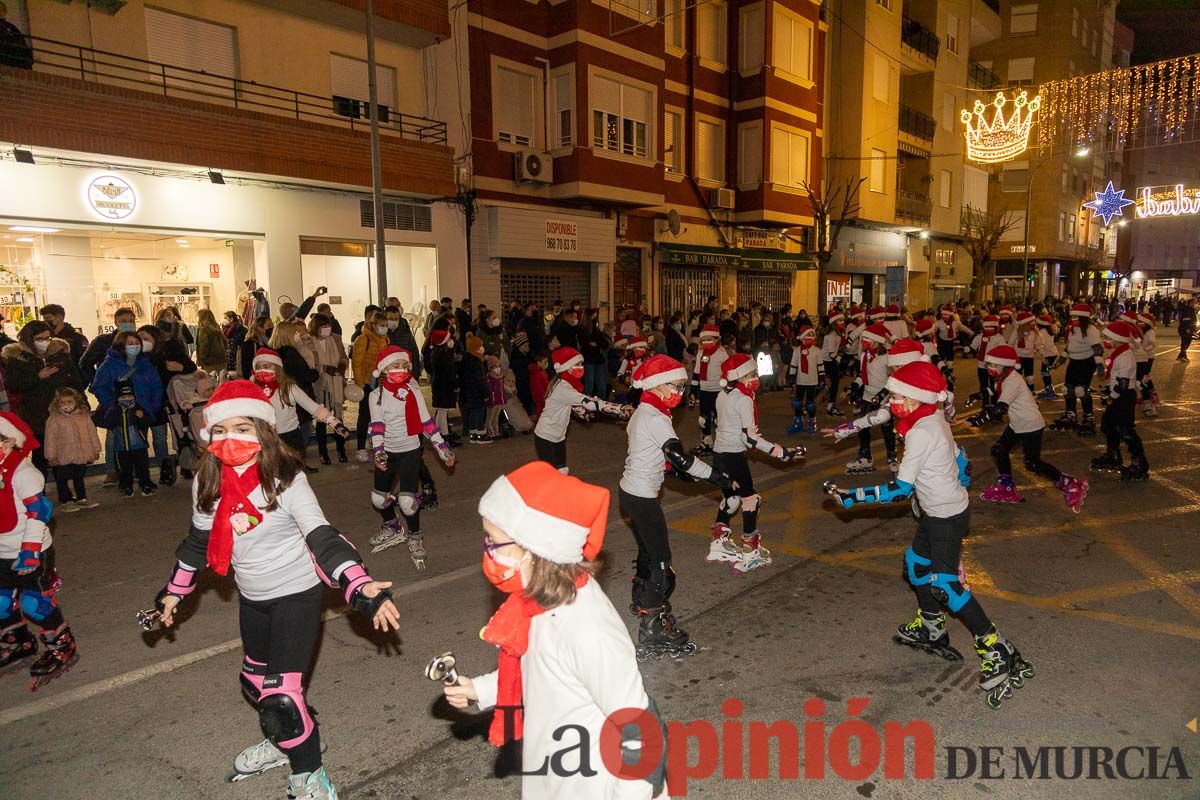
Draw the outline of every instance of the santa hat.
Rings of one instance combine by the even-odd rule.
[[[947,304],[942,307],[941,312],[940,312],[942,316],[950,317],[954,316],[956,312],[956,308],[951,304]]]
[[[999,328],[999,318],[995,315],[988,315],[983,317],[982,324],[984,328],[990,327],[995,328]]]
[[[928,360],[922,343],[912,338],[904,338],[895,342],[887,353],[887,367],[896,368],[921,360]]]
[[[1031,323],[1035,320],[1035,316],[1031,312],[1022,310],[1016,314],[1016,321],[1018,325]]]
[[[648,345],[647,341],[641,336],[636,335],[628,338],[627,347],[632,348],[637,348],[646,349]]]
[[[932,319],[926,317],[916,321],[914,326],[917,336],[923,337],[931,335],[934,329],[934,324]]]
[[[282,369],[283,365],[282,359],[276,350],[265,347],[261,347],[256,350],[251,364],[268,363],[274,365]]]
[[[560,374],[576,367],[582,366],[584,362],[581,354],[573,348],[569,347],[561,347],[553,351],[551,355],[555,372]]]
[[[891,304],[886,307],[885,312],[885,316],[891,316],[898,317],[901,313],[901,308],[896,304]]]
[[[478,513],[509,536],[524,549],[542,558],[558,564],[574,564],[597,558],[603,544],[610,501],[609,490],[560,473],[546,461],[533,461],[495,480],[479,500]]]
[[[1016,367],[1020,360],[1016,351],[1012,346],[1005,344],[987,350],[985,357],[985,362],[995,364],[1002,367]]]
[[[1126,322],[1118,320],[1109,324],[1103,331],[1104,335],[1118,342],[1128,343],[1133,339],[1140,338],[1137,331],[1134,326]]]
[[[1005,305],[1000,308],[999,315],[1007,316],[1011,318],[1014,312],[1014,306],[1010,305]]]
[[[432,346],[440,346],[445,344],[449,337],[449,330],[444,328],[431,331],[429,341]],[[522,336],[527,344],[528,340],[526,334],[519,332],[514,340],[514,345],[520,345]]]
[[[917,361],[900,368],[887,379],[886,388],[892,394],[911,398],[923,403],[931,404],[948,399],[947,386],[945,378],[938,367],[927,361]]]
[[[719,339],[721,335],[719,328],[717,325],[709,323],[704,325],[699,333],[699,338],[702,339],[710,337]]]
[[[1055,323],[1054,317],[1047,313],[1044,313],[1037,318],[1037,325],[1045,327],[1052,327]]]
[[[721,368],[722,376],[719,383],[723,387],[731,385],[740,379],[748,376],[756,371],[756,361],[746,354],[738,353],[723,361]]]
[[[891,334],[887,328],[880,323],[876,323],[869,326],[863,331],[862,338],[868,340],[881,344],[886,343]]]
[[[1138,314],[1138,320],[1144,324],[1154,327],[1157,322],[1156,316],[1148,312],[1143,314]]]
[[[1131,324],[1136,324],[1137,320],[1137,315],[1135,311],[1131,309],[1123,309],[1117,319]]]
[[[624,349],[628,347],[628,340],[623,337],[617,337],[613,342],[613,346],[620,349]]]
[[[843,313],[835,307],[830,307],[828,314],[828,321],[831,325],[844,319]]]
[[[0,438],[13,439],[16,443],[16,450],[32,451],[41,446],[34,433],[27,423],[14,413],[3,411],[0,415]]]
[[[1079,303],[1072,306],[1070,313],[1070,317],[1082,317],[1091,318],[1092,314],[1092,310],[1090,305],[1086,303]]]
[[[387,368],[391,364],[401,361],[407,362],[411,365],[412,361],[411,354],[406,350],[398,346],[390,345],[381,350],[377,356],[375,369],[373,373],[373,377],[379,377]]]
[[[276,421],[274,409],[263,390],[256,384],[247,380],[234,380],[222,384],[213,394],[204,407],[204,427],[200,434],[206,441],[209,436],[208,431],[215,425],[234,417],[243,417],[262,420],[274,426]]]
[[[659,354],[653,356],[638,366],[633,375],[633,387],[638,389],[647,390],[665,384],[673,382],[686,381],[688,377],[687,372],[683,365],[669,356]]]
[[[865,312],[861,307],[857,306],[852,306],[850,310],[850,318],[853,319],[861,320],[865,318]]]
[[[803,324],[798,331],[798,337],[802,339],[805,338],[810,338],[815,340],[816,336],[816,332],[811,325]]]
[[[886,316],[887,313],[883,307],[875,306],[870,309],[867,315],[872,320],[879,320]]]

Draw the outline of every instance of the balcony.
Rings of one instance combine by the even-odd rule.
[[[918,74],[931,71],[935,68],[940,46],[940,41],[936,33],[910,17],[904,17],[901,26],[901,60],[902,74]]]
[[[901,103],[899,107],[898,123],[900,132],[914,137],[928,143],[933,141],[937,125],[936,120],[931,116]]]
[[[974,48],[999,38],[1002,33],[1002,27],[1000,15],[1000,6],[998,0],[972,0],[970,16],[970,47]]]
[[[374,0],[373,7],[376,37],[415,47],[422,48],[449,38],[451,34],[449,6],[444,0]],[[362,37],[365,9],[365,0],[253,0],[261,4],[283,9],[288,13],[306,17],[353,32]]]
[[[1001,84],[997,75],[991,70],[970,59],[968,66],[968,86],[971,88],[983,89],[988,90],[998,88]]]
[[[895,214],[898,222],[902,221],[927,226],[931,220],[932,204],[930,196],[909,191],[898,189],[897,193]]]

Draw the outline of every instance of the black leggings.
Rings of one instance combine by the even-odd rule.
[[[954,359],[955,347],[955,342],[953,339],[945,340],[938,338],[937,343],[937,348],[938,356],[942,361],[952,363]]]
[[[1120,397],[1110,401],[1101,419],[1101,430],[1105,435],[1109,455],[1115,455],[1119,460],[1121,442],[1126,445],[1132,458],[1138,461],[1145,467],[1149,467],[1142,441],[1135,427],[1136,413],[1136,392],[1132,389],[1127,389],[1121,393]]]
[[[628,520],[638,548],[635,572],[632,589],[632,602],[638,609],[653,609],[665,606],[674,589],[675,577],[671,567],[672,559],[666,519],[657,498],[645,498],[632,495],[620,488],[618,497],[620,511]]]
[[[815,402],[820,386],[818,385],[802,385],[797,383],[794,388],[794,395],[795,403],[794,408],[797,418],[803,414],[810,417],[815,418],[816,414],[816,406]],[[831,392],[830,397],[836,396]]]
[[[716,402],[719,392],[700,389],[699,394],[699,408],[698,421],[701,431],[702,437],[709,437],[713,435],[716,429]]]
[[[986,406],[994,405],[994,389],[991,377],[986,368],[977,367],[977,372],[979,387],[979,394],[981,405]]]
[[[896,456],[896,439],[893,421],[889,417],[889,421],[879,426],[884,442],[888,460],[893,460]],[[866,427],[859,431],[858,438],[859,443],[858,458],[872,459],[871,448],[871,427]],[[864,415],[876,409],[876,404],[866,401],[859,401],[859,414]]]
[[[87,495],[84,481],[87,465],[81,464],[71,464],[69,465],[61,465],[54,467],[54,473],[57,489],[57,497],[60,504],[73,500],[85,500]],[[73,495],[71,487],[72,483],[74,488]]]
[[[1155,390],[1151,374],[1154,358],[1150,358],[1146,361],[1137,363],[1136,368],[1136,376],[1141,384],[1141,396],[1144,401],[1150,401],[1155,393]]]
[[[557,469],[561,470],[567,467],[566,448],[566,440],[558,442],[552,442],[542,438],[535,433],[533,437],[537,459],[549,463]]]
[[[936,573],[957,574],[961,556],[962,542],[969,530],[969,509],[954,516],[943,518],[921,515],[911,547],[915,554],[933,563],[923,569]],[[975,637],[987,632],[991,623],[978,601],[972,595],[957,614]],[[932,589],[929,584],[913,586],[921,610],[931,614],[941,611],[943,604],[939,597],[946,597],[945,591]],[[956,592],[964,591],[956,580],[953,587]]]
[[[722,471],[738,484],[738,489],[733,493],[742,498],[753,498],[756,494],[746,453],[726,453],[716,452],[713,457],[713,466]],[[758,502],[756,498],[753,510],[747,510],[744,503],[742,509],[743,534],[748,535],[757,532]],[[733,516],[722,505],[718,509],[716,523],[728,525]]]
[[[318,451],[321,458],[328,458],[328,447],[327,440],[330,435],[326,423],[316,422],[316,436]],[[331,433],[332,437],[334,441],[337,453],[344,458],[346,454],[345,447],[345,438],[336,433]]]
[[[1066,411],[1075,414],[1077,394],[1081,400],[1083,415],[1091,415],[1093,411],[1093,402],[1090,392],[1090,386],[1093,374],[1096,368],[1094,359],[1071,359],[1068,363],[1065,376],[1064,394]]]
[[[264,601],[252,601],[240,596],[239,622],[245,657],[256,664],[268,681],[273,677],[293,673],[305,674],[310,670],[320,632],[323,586],[319,583],[314,587],[291,595]],[[322,763],[319,730],[314,721],[312,733],[302,742],[284,750],[289,759],[293,773],[311,772],[320,769]],[[243,686],[253,702],[258,703],[255,687],[243,680]]]
[[[422,447],[410,451],[399,453],[387,453],[387,471],[374,469],[372,500],[374,506],[379,512],[384,523],[395,519],[397,506],[403,501],[387,502],[388,494],[403,495],[411,495],[414,500],[420,497],[421,489]],[[420,512],[418,503],[411,513],[407,513],[401,508],[408,531],[413,534],[420,534]]]
[[[1041,459],[1042,439],[1043,429],[1017,434],[1009,425],[990,449],[1000,475],[1011,475],[1012,471],[1010,454],[1016,445],[1020,444],[1023,450],[1025,467],[1031,472],[1056,482],[1060,479],[1061,473],[1055,466]]]
[[[826,379],[828,383],[827,400],[827,405],[831,407],[836,405],[841,374],[840,364],[839,360],[835,358],[824,362],[826,374]]]
[[[1035,370],[1034,359],[1032,356],[1026,357],[1020,357],[1021,373],[1025,379],[1026,384],[1032,387],[1034,383]]]
[[[362,450],[366,449],[368,430],[370,419],[370,414],[369,399],[371,392],[369,387],[363,387],[364,396],[358,405],[358,412],[356,426],[357,449]]]

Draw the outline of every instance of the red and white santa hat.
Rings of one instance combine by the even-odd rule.
[[[702,340],[707,337],[709,338],[720,339],[721,334],[718,326],[710,323],[703,326],[699,333],[699,338]]]
[[[887,313],[883,307],[875,306],[870,309],[867,315],[872,321],[875,321],[883,319]]]
[[[915,339],[905,337],[895,342],[887,353],[887,367],[896,368],[921,360],[930,360],[925,353],[923,344]]]
[[[999,328],[999,318],[995,315],[988,315],[982,318],[982,326],[985,328],[991,327],[992,328]]]
[[[1127,322],[1119,320],[1111,323],[1103,330],[1104,335],[1113,340],[1119,342],[1127,343],[1134,339],[1140,338],[1138,332],[1134,326]]]
[[[206,441],[209,437],[208,431],[215,425],[235,417],[243,417],[262,420],[274,426],[276,422],[274,408],[262,388],[249,380],[235,380],[221,384],[213,394],[204,407],[204,428],[200,433]]]
[[[525,550],[557,564],[577,564],[584,560],[594,560],[603,546],[610,500],[609,490],[560,473],[546,461],[533,461],[495,480],[479,501],[477,513],[509,536]]]
[[[439,346],[445,344],[449,338],[449,328],[433,329],[430,334],[429,341],[432,346]],[[517,337],[524,335],[523,333],[518,333]],[[515,344],[520,344],[520,342],[515,342]]]
[[[863,339],[882,344],[886,343],[891,335],[890,331],[881,323],[875,323],[865,328],[862,334]]]
[[[577,367],[583,366],[584,361],[582,356],[576,349],[569,347],[560,347],[552,352],[551,356],[553,363],[555,372],[559,374],[566,372]]]
[[[1157,322],[1157,318],[1152,313],[1146,312],[1138,315],[1138,321],[1151,327],[1155,326]]]
[[[956,313],[956,308],[951,304],[947,304],[942,307],[940,312],[941,316],[946,317],[953,317]]]
[[[1011,318],[1015,310],[1014,306],[1009,304],[1002,306],[999,312],[999,316]]]
[[[1016,351],[1012,346],[1005,344],[987,350],[985,357],[985,363],[991,363],[1003,367],[1016,367],[1019,363],[1020,359]]]
[[[917,400],[922,403],[931,404],[948,400],[947,383],[939,368],[928,361],[916,361],[900,368],[887,379],[886,388],[892,394]]]
[[[1078,303],[1073,305],[1069,313],[1071,317],[1082,317],[1091,318],[1092,314],[1092,309],[1090,305],[1086,303]]]
[[[828,321],[831,325],[843,320],[844,320],[844,314],[836,307],[830,307],[828,314]]]
[[[1036,318],[1035,315],[1028,311],[1023,310],[1018,312],[1015,319],[1017,324],[1020,325],[1033,323]]]
[[[628,338],[627,347],[632,349],[635,348],[646,349],[649,345],[643,337],[636,335]]]
[[[1132,309],[1123,309],[1117,319],[1131,324],[1136,324],[1138,320],[1136,312]]]
[[[253,366],[262,363],[268,363],[283,369],[283,364],[282,359],[277,351],[273,349],[265,347],[259,347],[255,353],[252,362]]]
[[[0,415],[0,438],[13,439],[16,443],[16,450],[27,450],[31,451],[38,448],[40,444],[36,438],[34,433],[27,423],[16,414],[11,412],[3,411]]]
[[[688,379],[687,371],[682,364],[669,356],[659,354],[651,357],[638,366],[633,375],[633,387],[638,389],[647,390],[667,383],[684,381]]]
[[[853,320],[861,320],[865,319],[865,311],[859,306],[855,305],[850,307],[850,318]]]
[[[915,332],[918,337],[929,337],[933,332],[934,328],[934,324],[933,320],[927,317],[921,319],[916,321],[914,325]]]
[[[816,331],[810,324],[802,324],[798,332],[798,338],[803,339],[807,338],[815,341],[816,337]]]
[[[1047,313],[1044,313],[1037,318],[1037,325],[1044,327],[1053,327],[1056,323],[1054,317]]]
[[[722,363],[720,385],[724,387],[731,385],[741,379],[755,373],[757,365],[755,360],[745,353],[737,353],[727,359]]]
[[[412,360],[411,355],[406,349],[393,345],[389,345],[381,350],[377,356],[376,362],[376,366],[373,372],[373,377],[378,377],[383,374],[389,365],[402,361],[407,363],[411,366]]]
[[[886,307],[885,312],[885,316],[892,317],[899,317],[901,313],[900,305],[895,304],[891,304]]]

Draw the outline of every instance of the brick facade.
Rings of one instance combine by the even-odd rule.
[[[439,39],[449,38],[451,31],[447,3],[443,0],[374,0],[373,11],[376,16],[433,33]],[[366,10],[364,0],[331,0],[336,4],[362,12]]]

